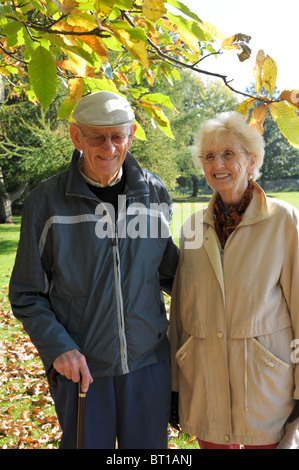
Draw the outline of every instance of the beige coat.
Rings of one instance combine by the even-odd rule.
[[[258,445],[273,444],[280,441],[284,433],[284,424],[294,405],[294,398],[299,399],[299,383],[298,366],[295,374],[296,352],[291,346],[292,339],[299,338],[299,213],[293,206],[267,197],[258,185],[254,183],[254,196],[239,225],[227,241],[222,251],[214,228],[213,209],[215,193],[207,209],[195,213],[183,226],[181,241],[181,255],[173,289],[169,335],[172,348],[173,390],[179,392],[179,414],[181,427],[188,434],[195,435],[204,440],[220,444],[239,444]],[[202,236],[197,248],[188,243],[188,238],[193,230],[201,231]]]

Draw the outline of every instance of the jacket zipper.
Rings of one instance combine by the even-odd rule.
[[[118,240],[117,229],[117,223],[115,223],[115,237],[112,241],[113,257],[114,275],[116,291],[117,314],[118,328],[119,339],[120,343],[121,365],[123,374],[129,373],[127,354],[127,346],[125,330],[123,300],[121,284],[121,279],[120,260]]]

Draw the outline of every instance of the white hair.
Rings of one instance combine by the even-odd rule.
[[[216,140],[224,134],[230,134],[239,137],[242,141],[247,152],[256,155],[256,159],[255,168],[252,175],[252,179],[255,180],[260,176],[259,170],[263,164],[265,143],[263,138],[256,128],[248,124],[245,119],[244,116],[236,112],[224,112],[215,117],[204,122],[195,136],[195,140],[191,150],[195,166],[202,168],[202,161],[200,157],[203,152],[206,138],[212,136]]]

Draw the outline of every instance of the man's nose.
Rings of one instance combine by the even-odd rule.
[[[112,151],[114,152],[116,148],[115,144],[113,142],[112,138],[109,136],[105,136],[105,140],[101,147],[104,151]]]

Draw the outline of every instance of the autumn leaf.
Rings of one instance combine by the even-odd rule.
[[[242,102],[240,104],[237,110],[238,113],[242,114],[247,118],[249,110],[255,103],[256,99],[254,97],[250,98],[252,97],[248,98]]]
[[[285,90],[281,92],[280,97],[283,100],[287,101],[292,105],[298,108],[299,108],[299,90],[295,90],[289,91],[290,90]]]
[[[263,70],[262,83],[266,89],[270,94],[271,95],[273,94],[276,83],[277,75],[277,67],[275,62],[271,57],[267,55],[264,61],[262,66]]]
[[[168,12],[167,15],[170,21],[175,24],[178,28],[177,32],[183,42],[187,44],[191,50],[191,51],[198,52],[200,51],[199,41],[205,41],[206,39],[204,31],[200,28],[199,23],[194,21],[190,21],[180,16],[174,15]]]
[[[242,62],[249,58],[251,54],[251,50],[247,44],[248,44],[251,39],[251,37],[244,34],[238,33],[226,39],[222,42],[222,47],[226,50],[237,49],[243,51],[238,54],[238,56],[240,61]]]
[[[94,5],[94,6],[97,11],[98,16],[103,19],[104,18],[108,17],[110,13],[111,13],[114,7],[116,0],[95,0]]]
[[[78,5],[77,1],[73,0],[52,0],[53,3],[57,6],[59,11],[65,15],[67,15],[71,13]]]
[[[262,67],[265,59],[265,55],[263,50],[259,50],[257,54],[256,61],[256,63],[253,71],[253,75],[256,81],[255,86],[255,92],[257,92],[257,93],[261,90],[262,86]]]
[[[110,30],[113,35],[117,38],[117,40],[124,44],[124,45],[131,53],[143,66],[148,71],[149,65],[148,54],[146,48],[146,42],[141,39],[132,39],[129,31],[122,28],[118,28],[113,26],[111,26]]]
[[[164,15],[167,11],[164,5],[164,0],[144,0],[143,2],[142,9],[142,13],[143,13],[145,17],[154,22],[156,21]]]
[[[262,135],[264,131],[262,126],[266,117],[267,117],[267,110],[266,112],[267,105],[262,105],[260,106],[255,108],[252,113],[251,118],[249,122],[249,125],[255,127],[261,135]]]
[[[295,111],[287,104],[281,101],[282,102],[275,102],[268,105],[268,107],[275,122],[282,133],[287,139],[295,148],[299,148],[299,118]]]
[[[215,37],[222,40],[223,42],[225,39],[225,37],[221,31],[218,27],[212,24],[205,21],[202,21],[201,23],[201,27],[202,29],[210,34]]]
[[[73,78],[68,81],[68,83],[69,93],[71,102],[75,104],[77,103],[82,96],[84,91],[84,79],[82,78]]]
[[[98,25],[96,20],[94,16],[86,12],[81,12],[83,13],[70,14],[67,18],[67,23],[72,26],[75,27],[80,27],[86,29],[87,31],[91,31],[97,27]]]
[[[104,42],[102,39],[95,36],[84,36],[86,37],[81,37],[81,40],[86,44],[93,50],[95,51],[99,58],[105,62],[107,62],[108,51]]]

